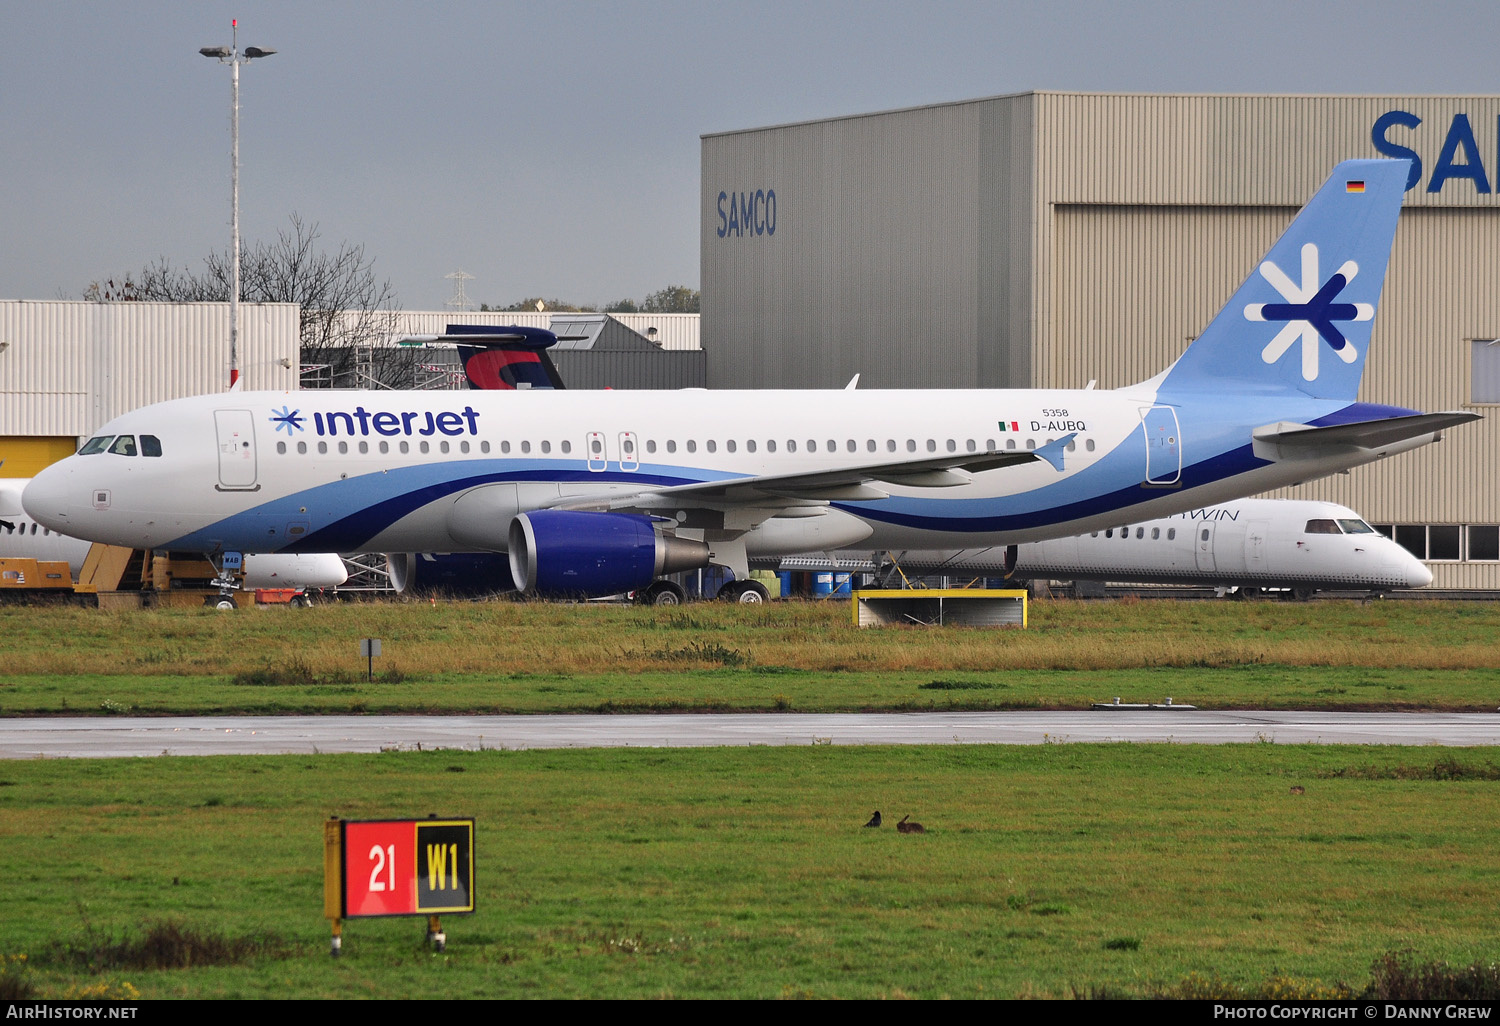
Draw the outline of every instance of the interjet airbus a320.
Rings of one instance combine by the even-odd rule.
[[[1425,414],[1356,400],[1409,167],[1403,160],[1341,163],[1216,318],[1172,366],[1148,381],[1115,390],[773,391],[657,392],[533,390],[417,393],[341,391],[214,394],[153,405],[110,421],[74,455],[38,474],[23,499],[35,519],[66,534],[130,547],[202,552],[502,552],[522,591],[585,596],[639,590],[666,574],[717,563],[735,571],[728,596],[754,602],[763,596],[747,574],[747,559],[842,549],[958,549],[1055,538],[1163,516],[1325,475],[1437,440],[1442,429],[1476,418],[1469,413]]]

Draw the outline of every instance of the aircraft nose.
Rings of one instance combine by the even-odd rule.
[[[1433,580],[1431,569],[1413,557],[1407,575],[1407,586],[1414,588],[1423,588],[1429,586]]]
[[[70,523],[69,496],[74,489],[70,487],[74,475],[64,460],[62,464],[57,464],[43,470],[26,485],[21,497],[22,506],[28,515],[42,525],[56,531],[67,533]]]

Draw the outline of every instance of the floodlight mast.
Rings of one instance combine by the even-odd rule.
[[[231,129],[232,145],[231,178],[232,232],[232,276],[230,302],[230,362],[229,385],[231,389],[236,387],[239,377],[238,354],[240,278],[239,179],[239,67],[250,60],[273,55],[276,50],[247,46],[242,53],[237,47],[237,18],[232,23],[232,46],[202,47],[199,52],[204,56],[214,58],[231,68]]]

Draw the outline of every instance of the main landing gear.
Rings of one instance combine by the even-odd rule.
[[[727,582],[719,591],[716,597],[720,600],[745,604],[762,604],[769,601],[769,591],[758,582],[753,580],[735,581]]]
[[[671,581],[660,580],[653,583],[645,589],[637,593],[635,600],[638,604],[652,606],[675,606],[682,605],[685,600],[685,594],[681,588]]]

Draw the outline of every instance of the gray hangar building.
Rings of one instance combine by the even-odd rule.
[[[702,333],[712,388],[841,388],[858,372],[862,388],[1045,388],[1118,387],[1148,378],[1167,366],[1211,320],[1339,160],[1396,156],[1415,161],[1366,366],[1361,400],[1431,411],[1473,409],[1487,419],[1450,430],[1440,443],[1278,494],[1344,502],[1428,561],[1436,588],[1500,589],[1500,343],[1500,219],[1500,96],[1322,96],[1028,93],[702,136],[701,229]]]

